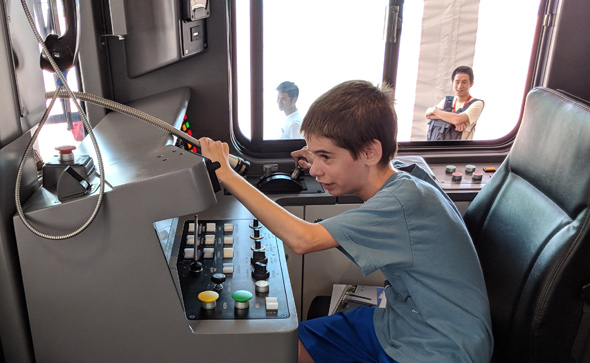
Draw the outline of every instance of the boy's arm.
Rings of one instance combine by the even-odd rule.
[[[331,235],[321,224],[308,222],[294,216],[267,197],[233,170],[228,162],[229,146],[225,143],[201,137],[200,142],[202,154],[213,161],[220,161],[221,167],[216,172],[218,179],[229,192],[236,198],[267,228],[295,252],[301,254],[322,250],[339,246]]]

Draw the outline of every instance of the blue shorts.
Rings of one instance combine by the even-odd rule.
[[[374,308],[364,306],[346,313],[341,312],[328,316],[305,321],[300,323],[298,332],[300,340],[316,363],[327,362],[363,362],[390,363],[396,361],[388,356],[379,343],[374,330],[373,318]]]

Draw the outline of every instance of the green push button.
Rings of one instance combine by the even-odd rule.
[[[249,301],[252,297],[253,296],[252,293],[246,290],[236,290],[232,295],[232,297],[235,301],[240,302],[245,302]]]
[[[246,290],[238,290],[233,293],[232,292],[232,297],[235,301],[235,308],[238,309],[248,309],[249,307],[249,300],[253,297],[252,293]]]

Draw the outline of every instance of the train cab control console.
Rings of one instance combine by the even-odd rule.
[[[282,243],[257,220],[201,220],[196,216],[179,222],[176,238],[179,242],[178,257],[176,265],[187,319],[191,320],[242,319],[286,319],[290,317],[287,294],[290,288],[285,265],[281,265]]]

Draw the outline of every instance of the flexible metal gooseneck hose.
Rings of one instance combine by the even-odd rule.
[[[167,132],[183,140],[188,143],[195,145],[199,148],[200,144],[198,140],[165,122],[153,116],[141,111],[125,105],[94,95],[82,92],[73,92],[73,96],[63,90],[46,93],[46,98],[53,98],[56,94],[60,98],[66,98],[75,97],[83,101],[92,103],[96,105],[116,111],[126,115],[131,116],[146,122]],[[244,175],[248,172],[249,165],[247,162],[233,155],[229,155],[230,160],[230,164],[240,175]]]
[[[71,233],[60,235],[50,235],[42,232],[33,227],[27,220],[21,205],[20,194],[20,188],[22,176],[25,164],[41,129],[47,118],[55,100],[58,97],[53,97],[50,105],[46,110],[42,120],[27,147],[23,156],[17,173],[17,177],[15,189],[15,198],[16,206],[19,216],[23,223],[30,231],[39,236],[46,239],[57,240],[67,239],[76,236],[86,229],[95,219],[102,205],[104,194],[104,188],[105,182],[103,162],[99,147],[92,131],[92,127],[87,119],[86,115],[73,95],[73,93],[70,89],[65,78],[57,65],[38,32],[25,0],[21,0],[22,6],[28,21],[45,55],[51,64],[62,84],[58,90],[63,87],[66,94],[70,95],[81,116],[83,124],[91,139],[98,161],[100,180],[99,192],[97,202],[93,211],[85,223]]]

